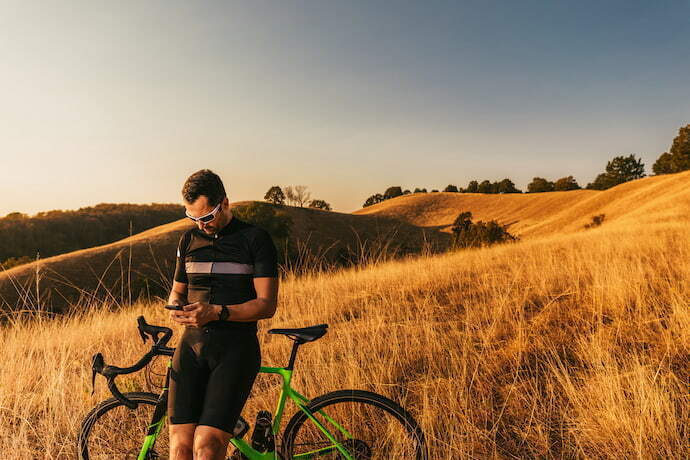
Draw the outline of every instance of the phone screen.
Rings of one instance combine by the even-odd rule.
[[[166,305],[165,308],[169,310],[183,310],[183,308],[182,306],[174,305]]]

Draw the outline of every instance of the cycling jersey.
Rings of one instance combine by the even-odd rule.
[[[233,216],[229,223],[214,235],[208,235],[195,227],[182,235],[178,248],[176,267],[174,280],[187,284],[187,298],[189,303],[202,302],[223,305],[238,304],[257,298],[253,283],[253,277],[277,277],[277,251],[270,236],[266,230],[240,220]],[[244,322],[226,321],[240,328],[256,330],[256,322]]]
[[[174,353],[168,400],[169,420],[171,424],[191,423],[211,426],[232,433],[259,370],[261,358],[259,344],[256,334],[256,322],[222,321],[214,320],[201,327],[187,327]],[[277,252],[269,234],[265,230],[240,220],[233,216],[229,223],[214,235],[208,235],[197,228],[184,232],[179,242],[174,280],[186,284],[188,303],[201,302],[224,305],[243,303],[257,297],[253,282],[255,277],[277,277]]]

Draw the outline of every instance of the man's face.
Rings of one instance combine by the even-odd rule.
[[[220,208],[216,214],[214,219],[207,223],[197,221],[196,224],[199,229],[210,235],[214,234],[226,224],[225,219],[224,210],[226,206],[227,196],[221,203]],[[188,214],[193,217],[198,217],[203,216],[211,212],[216,207],[210,205],[206,196],[200,195],[194,203],[190,204],[185,202],[184,205]]]

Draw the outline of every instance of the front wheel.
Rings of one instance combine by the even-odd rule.
[[[91,410],[82,422],[78,440],[78,451],[80,460],[95,460],[116,459],[136,460],[142,447],[157,405],[159,396],[152,393],[131,392],[123,394],[125,397],[139,404],[136,410],[131,410],[122,404],[119,400],[112,398],[103,401]],[[162,425],[156,441],[147,458],[165,460],[169,459],[169,447],[168,430]]]
[[[398,404],[383,396],[363,390],[340,390],[314,398],[306,407],[315,419],[334,437],[336,442],[331,441],[312,419],[302,411],[297,412],[290,420],[284,431],[281,451],[284,459],[311,459],[315,458],[367,460],[380,459],[401,459],[428,460],[428,454],[422,430],[412,416]]]

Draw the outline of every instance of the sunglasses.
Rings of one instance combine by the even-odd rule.
[[[197,218],[192,216],[185,210],[186,217],[187,217],[196,223],[197,222],[208,223],[214,220],[217,214],[220,209],[222,202],[221,202],[209,213],[204,215]]]

